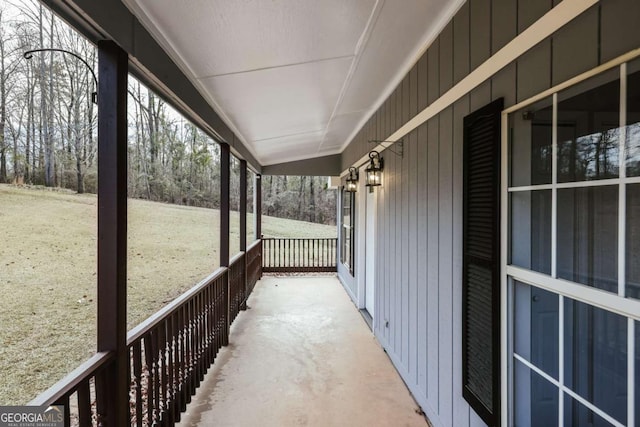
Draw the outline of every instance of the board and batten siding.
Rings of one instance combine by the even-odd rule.
[[[498,98],[504,97],[505,107],[513,105],[570,78],[640,46],[640,33],[636,29],[640,16],[640,2],[636,0],[605,0],[591,7],[551,36],[521,55],[514,61],[405,136],[403,157],[384,149],[381,155],[384,159],[383,186],[376,188],[378,199],[376,269],[376,315],[374,319],[374,332],[408,386],[434,426],[474,427],[485,425],[462,397],[462,297],[463,117]],[[342,170],[356,164],[372,147],[368,140],[385,140],[404,124],[450,89],[514,38],[558,4],[559,0],[468,0],[400,83],[342,152]]]

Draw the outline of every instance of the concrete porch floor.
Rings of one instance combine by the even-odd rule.
[[[391,426],[427,426],[426,419],[415,411],[419,408],[385,353],[335,277],[281,277],[265,276],[256,286],[248,304],[251,308],[239,315],[231,330],[230,345],[222,350],[187,409],[179,426],[229,427],[234,426]]]

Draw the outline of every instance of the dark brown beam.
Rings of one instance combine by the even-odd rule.
[[[229,245],[230,237],[230,148],[228,144],[220,144],[221,149],[220,186],[220,267],[229,267],[230,263],[229,253],[230,251]],[[222,345],[227,346],[229,342],[230,324],[230,311],[231,303],[230,280],[229,270],[227,270],[226,277],[226,313],[225,317],[226,321],[225,332],[222,339]]]
[[[255,234],[255,240],[260,239],[262,235],[261,229],[262,223],[262,187],[261,182],[262,182],[260,174],[256,174],[254,184],[254,197],[255,203],[254,210],[254,214],[255,228],[254,226]]]
[[[247,258],[246,253],[247,243],[246,245],[247,237],[247,162],[244,160],[240,160],[240,193],[239,212],[240,220],[239,218],[240,228],[240,251],[245,253],[243,260],[243,284],[246,296],[247,284]],[[240,306],[240,310],[246,310],[246,300]]]
[[[319,157],[277,164],[263,166],[261,173],[264,175],[284,175],[307,176],[339,176],[342,170],[341,166],[342,158],[341,154],[335,154],[326,156]]]
[[[99,79],[98,96],[98,183],[97,304],[97,352],[115,352],[115,361],[103,370],[97,378],[97,411],[104,426],[123,426],[129,424],[128,366],[129,360],[126,344],[127,330],[127,270],[127,99],[128,55],[112,41],[99,41],[98,46]]]
[[[220,267],[229,267],[229,259],[230,215],[229,211],[230,207],[230,148],[228,144],[220,144],[221,149],[220,172],[221,177],[220,184]]]
[[[240,221],[240,251],[246,252],[247,228],[247,162],[244,160],[240,160],[240,204],[239,209]]]

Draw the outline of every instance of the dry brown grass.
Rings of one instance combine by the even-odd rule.
[[[50,386],[94,353],[96,336],[96,196],[0,185],[0,379],[0,405],[23,404]],[[219,214],[217,210],[179,206],[136,200],[129,200],[128,295],[128,322],[130,329],[209,274],[218,266]],[[263,218],[263,233],[267,236],[300,237],[336,237],[336,227],[268,217]],[[238,214],[232,215],[231,253],[238,251]]]

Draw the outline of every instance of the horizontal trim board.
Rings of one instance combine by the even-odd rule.
[[[502,114],[508,114],[521,109],[529,105],[537,102],[553,95],[553,94],[575,85],[581,82],[634,59],[640,56],[640,48],[628,52],[618,57],[567,80],[548,89],[534,96],[523,101],[504,110]]]
[[[339,154],[327,156],[300,160],[276,164],[263,165],[262,170],[262,175],[275,175],[318,176],[335,176],[340,174],[341,158]]]
[[[617,178],[586,181],[576,181],[553,184],[545,184],[525,186],[511,187],[508,188],[508,192],[521,192],[525,191],[548,190],[555,188],[561,189],[580,188],[588,187],[609,186],[624,184],[636,184],[640,183],[640,177],[623,178]]]
[[[470,92],[533,47],[548,37],[594,5],[598,3],[598,0],[563,0],[523,32],[517,36],[458,83],[410,120],[404,125],[384,139],[388,141],[395,141],[399,140]],[[369,158],[367,153],[352,165],[358,167],[368,162]],[[380,152],[393,143],[380,143],[373,149]],[[342,177],[348,173],[348,167],[341,173]]]
[[[511,265],[507,265],[505,270],[508,276],[518,281],[582,302],[604,309],[604,310],[637,320],[640,320],[640,300],[621,297],[618,294],[612,293],[595,288],[561,279],[553,278],[547,275]]]

